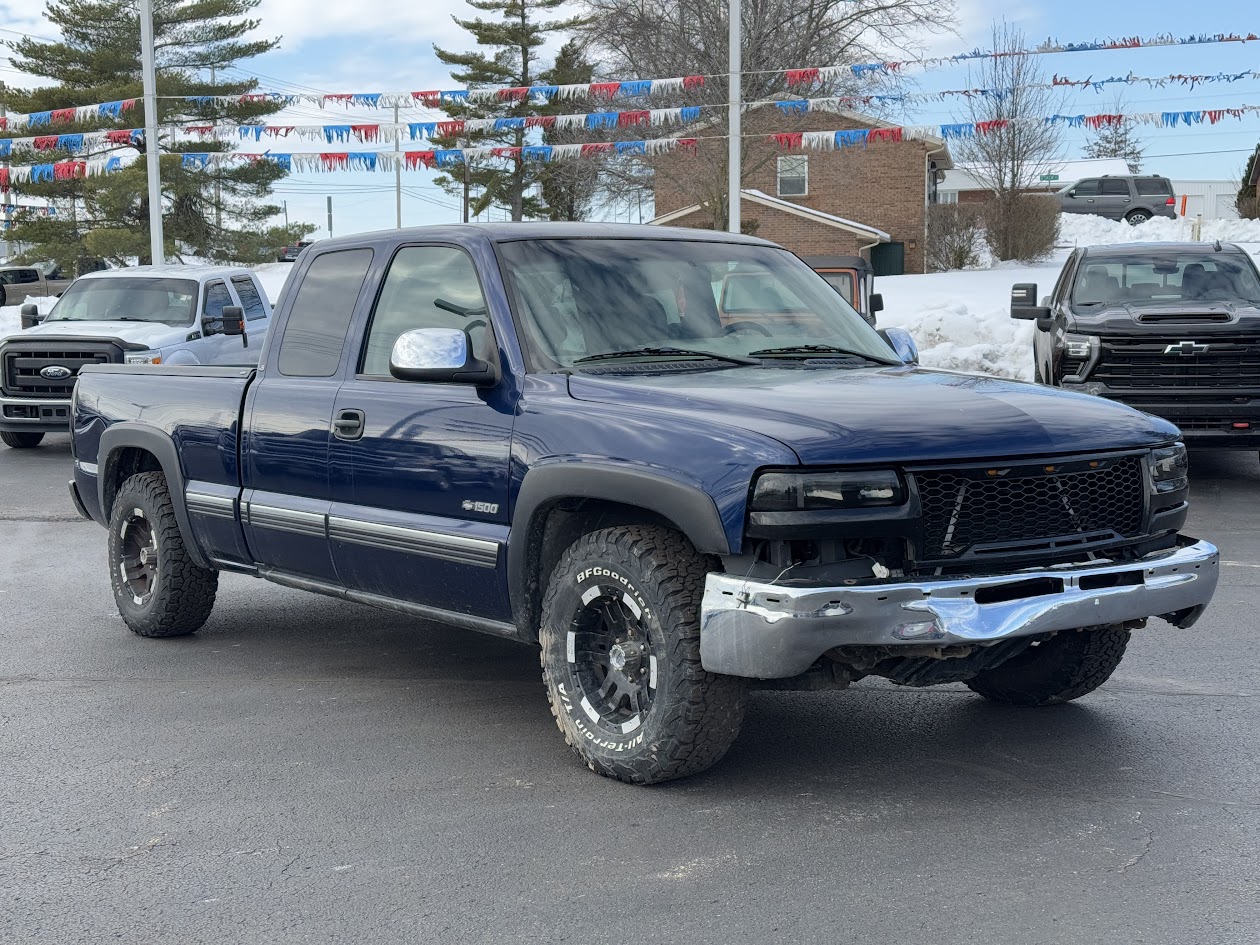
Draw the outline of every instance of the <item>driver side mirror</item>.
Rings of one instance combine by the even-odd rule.
[[[478,358],[472,353],[468,333],[458,328],[423,328],[404,332],[396,339],[391,353],[389,366],[391,375],[399,380],[471,384],[480,387],[493,386],[498,380],[498,370],[494,364]]]
[[[20,310],[20,325],[21,329],[25,329],[34,327],[42,322],[47,317],[40,312],[36,304],[23,304]]]
[[[917,346],[912,337],[906,330],[899,328],[878,329],[878,333],[906,365],[918,365],[919,355]]]
[[[1017,284],[1012,287],[1010,313],[1012,318],[1023,320],[1049,321],[1052,315],[1050,307],[1037,305],[1037,284]]]
[[[869,298],[869,310],[872,315],[884,310],[884,302],[880,293],[872,293]]]

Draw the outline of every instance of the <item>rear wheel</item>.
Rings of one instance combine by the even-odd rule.
[[[45,435],[41,432],[17,432],[5,431],[0,433],[0,440],[9,447],[19,449],[34,448],[41,443]]]
[[[1125,218],[1128,223],[1135,226],[1149,221],[1152,218],[1148,212],[1141,210],[1136,210],[1129,213]]]
[[[1088,694],[1106,682],[1122,661],[1131,632],[1119,626],[1110,628],[1061,632],[1048,640],[1040,641],[1010,660],[967,681],[966,685],[977,693],[995,702],[1026,706],[1038,706],[1064,703]]]
[[[543,676],[552,712],[565,739],[594,772],[631,783],[648,784],[696,774],[720,760],[736,737],[745,707],[745,681],[704,671],[699,654],[699,608],[708,564],[682,535],[660,527],[617,527],[580,537],[564,554],[551,577],[544,602],[540,636]]]
[[[192,561],[177,523],[164,474],[149,471],[126,479],[114,501],[109,526],[108,560],[112,589],[122,619],[134,633],[148,637],[171,637],[191,634],[200,628],[210,615],[216,595],[218,572],[200,567]]]

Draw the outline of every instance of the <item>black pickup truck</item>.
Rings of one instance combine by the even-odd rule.
[[[1036,284],[1017,284],[1012,291],[1012,317],[1037,321],[1034,351],[1036,381],[1053,386],[1109,398],[1177,423],[1188,446],[1260,449],[1260,275],[1252,258],[1237,245],[1218,243],[1141,243],[1077,248],[1069,257],[1049,298],[1038,305]]]

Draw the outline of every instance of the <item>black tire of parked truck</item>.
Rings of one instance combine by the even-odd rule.
[[[1118,627],[1060,632],[1053,637],[1035,644],[1012,659],[967,681],[966,685],[977,693],[995,702],[1024,706],[1041,706],[1065,703],[1090,693],[1108,680],[1122,660],[1130,637],[1130,630]]]
[[[36,448],[42,441],[45,435],[41,432],[7,431],[2,431],[0,435],[0,439],[7,447],[18,449]]]
[[[176,637],[194,633],[206,622],[214,605],[219,572],[197,566],[190,557],[176,519],[164,474],[150,471],[126,479],[115,498],[109,522],[108,559],[112,589],[122,619],[133,632],[146,637]]]
[[[699,611],[708,562],[681,534],[662,527],[631,526],[604,529],[581,537],[562,556],[550,578],[543,604],[540,636],[543,677],[553,715],[568,744],[597,773],[629,783],[649,784],[697,774],[720,760],[738,735],[748,689],[743,679],[708,673],[701,667]]]

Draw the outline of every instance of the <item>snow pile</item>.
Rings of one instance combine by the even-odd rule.
[[[1035,267],[1006,265],[986,272],[974,271],[876,278],[876,290],[884,296],[886,309],[878,316],[881,327],[900,327],[908,330],[920,348],[920,363],[926,367],[1028,380],[1033,377],[1032,354],[1033,323],[1010,318],[1010,293],[1013,283],[1038,282],[1041,295],[1047,294],[1058,273],[1061,261]]]
[[[1059,240],[1060,244],[1081,246],[1154,241],[1191,241],[1194,221],[1187,218],[1170,219],[1157,217],[1136,226],[1127,223],[1085,214],[1063,214],[1060,218],[1061,223]],[[1248,243],[1260,243],[1260,220],[1247,220],[1205,219],[1202,224],[1202,240],[1210,242],[1218,239],[1229,242]]]
[[[40,312],[46,314],[51,311],[57,300],[56,298],[42,298],[28,297],[20,304],[0,307],[0,338],[19,331],[21,329],[20,318],[21,307],[26,304],[36,304]]]

